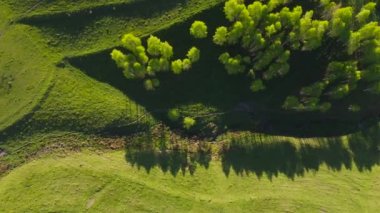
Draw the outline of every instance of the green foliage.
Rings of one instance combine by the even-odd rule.
[[[252,92],[256,92],[260,91],[265,90],[265,86],[262,80],[260,79],[258,80],[256,80],[252,83],[251,88]]]
[[[311,97],[320,97],[322,95],[324,88],[325,90],[326,85],[322,83],[318,82],[316,83],[315,83],[310,86],[302,88],[300,93],[302,94],[300,95]]]
[[[365,2],[358,8],[358,4],[339,5],[335,2],[327,0],[320,1],[323,11],[317,10],[303,11],[303,7],[295,5],[290,8],[285,5],[290,2],[285,0],[255,1],[248,3],[238,0],[229,0],[225,2],[224,12],[231,25],[218,27],[214,34],[213,41],[218,46],[230,46],[234,51],[234,57],[227,51],[218,58],[229,74],[245,74],[252,79],[251,89],[254,93],[265,89],[265,82],[285,76],[292,70],[288,62],[293,51],[312,51],[321,47],[324,41],[336,42],[335,47],[346,46],[346,56],[341,56],[346,60],[336,60],[332,59],[325,71],[323,79],[301,89],[300,96],[297,100],[293,96],[284,104],[284,108],[312,111],[317,110],[324,112],[331,108],[331,103],[319,101],[322,96],[335,100],[344,98],[357,88],[359,81],[364,80],[369,82],[380,81],[380,72],[377,65],[380,61],[380,30],[375,14],[376,2]],[[375,83],[367,91],[377,91]],[[361,59],[352,58],[360,54]],[[337,50],[342,55],[342,49]]]
[[[350,86],[348,84],[345,84],[341,85],[334,87],[330,93],[330,96],[334,99],[340,99],[344,97],[349,94],[350,90]]]
[[[218,45],[223,45],[227,42],[228,34],[228,29],[226,27],[222,26],[220,27],[218,27],[213,38],[214,43]]]
[[[190,59],[186,58],[187,59],[183,59],[182,62],[182,66],[184,71],[186,71],[190,69],[191,69],[192,65],[192,63]]]
[[[148,79],[144,81],[144,86],[146,90],[150,91],[155,90],[155,88],[159,87],[160,83],[158,79]]]
[[[178,60],[173,61],[171,65],[172,70],[174,74],[178,74],[177,75],[182,73],[183,71],[183,64],[182,60],[178,59]]]
[[[170,109],[168,113],[168,118],[173,122],[178,121],[181,115],[179,110],[175,108],[174,109]]]
[[[332,37],[337,37],[343,40],[347,40],[349,36],[350,30],[352,26],[352,25],[354,14],[353,15],[354,9],[351,7],[345,7],[337,9],[332,13],[331,25],[331,28],[330,33]]]
[[[244,54],[239,54],[232,58],[229,53],[222,54],[219,59],[226,69],[229,74],[243,73],[248,71],[250,76],[257,80],[253,85],[258,85],[257,83],[284,76],[289,72],[290,68],[288,61],[291,54],[290,49],[300,50],[302,44],[302,50],[312,50],[317,48],[321,45],[323,37],[328,29],[328,21],[312,20],[313,12],[309,11],[302,18],[303,12],[302,7],[296,6],[292,10],[287,7],[283,7],[279,12],[274,12],[280,7],[289,2],[285,0],[273,0],[265,4],[256,0],[247,6],[244,1],[230,0],[225,3],[224,10],[226,17],[232,24],[227,27],[224,26],[217,28],[213,38],[214,43],[218,45],[240,46],[245,49]],[[260,90],[265,88],[261,87]]]
[[[142,43],[140,38],[133,35],[134,34],[128,33],[123,36],[121,40],[123,46],[128,50],[135,53],[138,47],[141,47]]]
[[[302,101],[303,109],[311,111],[318,110],[324,112],[328,111],[332,107],[331,103],[325,102],[321,103],[320,98],[324,95],[328,97],[332,100],[338,100],[343,98],[350,94],[350,92],[356,88],[359,80],[361,79],[362,74],[358,69],[357,62],[353,61],[342,62],[334,61],[329,64],[323,81],[317,82],[309,86],[302,88],[300,94]]]
[[[232,57],[228,54],[230,53],[223,53],[219,58],[220,62],[224,65],[226,69],[229,74],[236,74],[241,73],[245,71],[246,67],[243,63],[243,58],[239,55]]]
[[[356,20],[360,23],[365,23],[371,14],[371,11],[363,8],[356,16]]]
[[[196,120],[193,118],[189,117],[185,117],[183,120],[183,127],[188,130],[189,130],[196,124]]]
[[[173,54],[173,48],[168,42],[165,42],[161,43],[161,54],[163,58],[168,59],[168,60],[172,58]]]
[[[304,16],[304,17],[300,19],[300,32],[299,37],[301,41],[303,44],[302,50],[307,51],[313,50],[321,46],[322,40],[327,30],[329,25],[329,21],[312,20],[313,12],[314,11],[308,11]]]
[[[237,20],[241,13],[245,8],[243,4],[242,5],[243,1],[241,0],[230,0],[226,2],[224,9],[225,14],[227,19],[232,22],[233,21]]]
[[[200,57],[200,50],[198,49],[199,48],[193,47],[188,51],[187,56],[191,63],[195,63],[199,61]]]
[[[146,90],[151,91],[155,90],[160,84],[159,80],[156,78],[150,79],[153,77],[159,72],[167,71],[171,69],[174,74],[181,74],[183,70],[188,70],[191,68],[192,64],[198,61],[200,57],[200,50],[193,46],[189,51],[187,55],[188,58],[171,61],[174,53],[173,48],[168,42],[162,41],[158,38],[152,35],[147,40],[147,48],[143,47],[141,39],[129,33],[123,36],[121,41],[123,46],[129,52],[125,55],[122,51],[115,49],[111,52],[111,57],[119,68],[123,69],[123,73],[126,78],[133,79],[144,79],[144,86]]]
[[[191,26],[190,30],[190,34],[196,38],[206,38],[208,34],[208,29],[206,24],[202,21],[195,21]]]
[[[269,12],[270,11],[272,11],[280,6],[285,4],[289,2],[289,0],[269,0],[268,5]]]
[[[161,54],[162,50],[162,43],[160,39],[152,35],[148,38],[147,43],[147,47],[148,45],[147,52],[152,56],[159,56]]]
[[[233,25],[231,30],[230,31],[228,35],[228,43],[231,44],[237,44],[240,40],[243,35],[244,31],[244,26],[242,22],[238,21],[236,21]]]
[[[283,108],[289,110],[294,109],[298,109],[300,106],[301,105],[297,97],[293,96],[288,96],[290,97],[287,97],[283,105]]]

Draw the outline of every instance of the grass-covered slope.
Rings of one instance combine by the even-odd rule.
[[[98,51],[113,47],[117,45],[120,37],[126,33],[133,33],[139,36],[148,35],[169,27],[176,23],[181,22],[200,12],[223,2],[223,0],[201,1],[203,0],[191,0],[187,1],[181,0],[126,0],[114,5],[102,4],[98,6],[87,8],[81,4],[75,5],[76,11],[62,9],[62,11],[57,13],[46,10],[46,13],[40,14],[21,16],[19,22],[29,24],[39,28],[46,39],[50,46],[67,55],[80,55]]]
[[[359,173],[355,168],[348,170],[344,169],[339,172],[330,171],[323,166],[316,174],[309,173],[292,181],[285,176],[281,175],[271,181],[264,177],[258,180],[255,176],[238,175],[231,173],[227,178],[222,171],[221,164],[215,161],[211,162],[208,168],[199,167],[193,176],[179,174],[173,177],[170,173],[164,174],[159,168],[152,168],[148,174],[144,169],[137,169],[125,163],[123,152],[117,152],[102,154],[85,153],[75,154],[64,158],[50,157],[34,161],[13,171],[0,181],[0,199],[2,210],[22,212],[29,211],[69,212],[74,211],[97,211],[130,212],[248,212],[256,211],[269,212],[376,212],[380,195],[380,168],[376,167],[370,172]]]
[[[83,0],[79,1],[75,0],[65,0],[43,1],[7,0],[2,0],[5,4],[9,4],[9,7],[13,10],[16,15],[40,15],[50,13],[66,12],[68,13],[80,10],[86,9],[90,10],[95,7],[106,6],[111,5],[115,5],[137,1],[142,1],[140,0]]]
[[[66,68],[56,73],[56,82],[49,95],[40,105],[39,110],[35,112],[30,122],[29,126],[34,129],[45,128],[52,130],[58,129],[63,130],[74,130],[87,132],[91,132],[103,130],[114,127],[125,126],[126,130],[130,123],[138,119],[138,109],[143,113],[144,109],[118,91],[106,84],[103,84],[88,78],[86,75],[73,68]],[[143,121],[151,122],[151,119],[147,114]]]
[[[49,87],[55,67],[52,62],[57,59],[52,57],[44,44],[35,38],[39,35],[33,28],[25,26],[17,26],[10,28],[3,28],[0,38],[0,131],[12,124],[30,112],[43,97]]]
[[[0,88],[0,130],[4,130],[19,121],[15,128],[9,129],[11,133],[20,131],[16,128],[20,126],[38,130],[47,128],[54,129],[89,131],[95,131],[108,129],[117,126],[127,126],[132,122],[136,122],[143,109],[110,85],[95,81],[69,65],[61,62],[69,54],[81,54],[115,46],[120,35],[127,32],[137,32],[142,29],[141,34],[148,34],[182,21],[197,13],[222,2],[218,0],[205,2],[196,0],[186,2],[178,1],[171,1],[156,8],[157,2],[148,7],[145,1],[82,1],[78,2],[70,1],[12,1],[2,0],[0,6],[0,35],[0,77],[1,81]],[[144,16],[138,16],[139,10],[144,10]]]

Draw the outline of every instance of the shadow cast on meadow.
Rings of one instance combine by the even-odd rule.
[[[301,177],[310,172],[318,172],[322,166],[326,166],[329,170],[336,171],[357,169],[359,172],[370,171],[375,166],[380,165],[380,128],[377,126],[351,135],[346,137],[334,138],[307,138],[303,139],[297,138],[256,135],[249,133],[243,133],[236,136],[224,136],[219,143],[224,144],[219,148],[218,158],[221,162],[224,174],[228,177],[233,172],[237,175],[248,175],[252,174],[260,178],[266,177],[271,180],[279,175],[283,175],[291,179]],[[197,166],[208,168],[215,154],[211,152],[211,149],[198,149],[194,151],[179,149],[168,150],[164,149],[145,149],[140,146],[138,148],[126,147],[126,161],[134,166],[138,168],[144,168],[148,173],[152,168],[156,167],[160,168],[164,173],[169,172],[174,176],[181,172],[184,176],[188,171],[192,176],[196,171]],[[145,144],[150,141],[145,139]]]

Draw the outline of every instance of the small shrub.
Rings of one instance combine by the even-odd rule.
[[[195,21],[192,25],[190,29],[190,34],[196,38],[206,38],[208,34],[208,29],[206,24],[202,21]]]
[[[179,120],[180,116],[180,113],[178,109],[173,109],[169,110],[168,114],[168,118],[172,121],[174,122]]]
[[[192,128],[196,123],[195,119],[194,119],[190,117],[185,117],[183,121],[183,127],[188,130]]]

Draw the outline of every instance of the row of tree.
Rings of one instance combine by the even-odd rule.
[[[324,73],[325,77],[309,86],[301,89],[298,96],[289,96],[285,101],[283,107],[290,110],[327,111],[332,107],[331,101],[341,99],[345,97],[358,88],[359,81],[368,82],[367,91],[380,94],[380,28],[376,19],[376,3],[371,1],[360,5],[350,6],[345,3],[326,0],[320,0],[322,11],[318,13],[312,10],[304,12],[301,6],[286,7],[288,0],[255,1],[247,5],[243,0],[228,0],[225,4],[224,11],[226,18],[231,25],[218,27],[213,37],[214,44],[222,46],[233,46],[237,49],[241,49],[241,54],[233,55],[227,52],[223,53],[219,58],[229,74],[245,74],[252,79],[251,91],[256,92],[265,90],[267,81],[284,76],[290,71],[289,59],[293,51],[312,51],[321,47],[323,42],[328,40],[335,42],[336,47],[344,46],[346,50],[343,56],[344,60],[332,57],[331,61],[326,68]],[[357,110],[361,108],[355,105],[349,105],[350,109]],[[337,52],[342,52],[340,48]]]
[[[360,7],[348,6],[344,6],[335,2],[326,0],[320,0],[324,10],[323,16],[329,23],[329,28],[324,38],[344,45],[337,45],[337,47],[345,46],[345,50],[341,55],[340,60],[334,60],[329,63],[326,69],[322,80],[302,89],[298,99],[294,96],[288,97],[283,108],[292,109],[315,110],[326,111],[332,106],[329,100],[338,100],[347,96],[359,88],[365,91],[380,94],[378,87],[380,75],[376,74],[380,72],[380,62],[379,58],[380,42],[380,28],[376,19],[375,9],[377,4],[373,2],[369,2]],[[350,111],[359,111],[361,107],[354,103],[347,106]],[[365,86],[361,88],[358,87],[359,82],[363,82]],[[342,52],[342,49],[336,49],[331,52]],[[326,100],[323,102],[319,101],[322,99]]]

